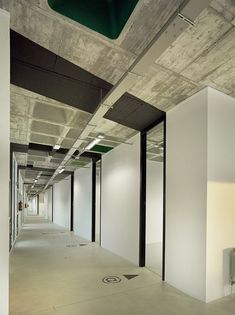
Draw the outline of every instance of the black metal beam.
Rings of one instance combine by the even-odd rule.
[[[95,242],[96,226],[96,162],[94,159],[92,162],[92,230],[91,241],[94,242]]]
[[[55,171],[55,169],[45,168],[39,167],[29,166],[31,167],[27,166],[19,165],[19,169],[24,169],[28,170],[39,171],[51,172],[53,173],[51,174],[52,176]],[[74,173],[71,171],[64,171],[63,174],[68,175],[70,175]]]
[[[90,152],[85,152],[81,154],[81,157],[91,158],[92,159],[96,161],[96,162],[100,160],[101,160],[102,155],[98,153]]]
[[[166,117],[165,115],[164,122],[164,150],[163,169],[163,238],[162,257],[162,280],[165,281],[165,267],[166,249],[166,148]]]
[[[29,143],[29,145],[25,145],[16,143],[12,143],[10,144],[12,152],[17,152],[28,153],[28,150],[33,150],[38,151],[47,152],[51,155],[53,155],[53,153],[67,154],[69,150],[70,149],[61,148],[57,150],[54,150],[52,146],[45,145],[41,144],[33,143]],[[97,161],[99,161],[100,160],[102,155],[98,153],[92,152],[86,152],[86,151],[81,154],[81,157],[85,157],[89,158],[94,159]],[[79,152],[80,151],[75,151],[74,156],[76,156]]]
[[[166,117],[166,113],[165,113],[161,116],[163,117],[161,117],[153,122],[153,123],[146,127],[143,131],[147,133],[148,132],[152,129],[158,125],[163,122],[165,122]]]
[[[141,131],[140,146],[140,210],[139,214],[140,218],[139,223],[139,266],[144,268],[145,264],[146,242],[146,161],[147,153],[146,155],[147,148],[146,143],[147,145],[147,138],[146,133],[144,130],[142,133]]]
[[[39,215],[39,195],[37,195],[37,215]]]
[[[52,221],[53,223],[54,215],[54,187],[52,184]]]
[[[74,229],[74,172],[71,176],[71,208],[70,223],[70,231],[73,231]]]
[[[48,50],[27,38],[16,32],[11,30],[10,34],[11,50],[11,83],[15,85],[37,93],[56,100],[87,112],[93,113],[96,109],[100,102],[101,98],[105,96],[112,87],[112,84],[109,83],[63,58]]]
[[[146,249],[146,183],[147,179],[146,175],[147,171],[147,133],[159,124],[163,122],[164,124],[164,151],[163,174],[163,232],[163,238],[162,261],[162,280],[165,281],[165,262],[166,240],[166,114],[162,120],[162,118],[156,121],[145,129],[145,130],[141,132],[140,151],[140,206],[139,241],[139,267],[145,267]]]

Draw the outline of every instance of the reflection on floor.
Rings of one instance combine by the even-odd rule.
[[[166,284],[162,283],[159,277],[145,268],[141,269],[113,254],[99,247],[95,244],[88,244],[64,229],[41,220],[37,220],[37,223],[27,223],[16,243],[10,258],[10,315],[146,315],[159,315],[163,314],[170,315],[225,315],[234,314],[235,305],[234,296],[207,305],[185,295]],[[124,275],[138,275],[129,280]]]
[[[162,272],[162,243],[149,243],[151,244],[146,244],[146,268],[147,268],[160,276],[161,276]]]

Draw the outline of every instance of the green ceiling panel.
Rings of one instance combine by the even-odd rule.
[[[139,0],[48,0],[49,6],[55,11],[69,18],[86,26],[91,29],[104,35],[112,39],[116,39],[120,34],[130,16]]]
[[[106,153],[112,150],[114,148],[112,147],[100,145],[96,145],[89,151],[92,151],[100,153]]]

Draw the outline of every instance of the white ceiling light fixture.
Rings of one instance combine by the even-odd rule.
[[[93,147],[102,140],[100,138],[96,138],[88,144],[85,148],[85,150],[89,150]]]
[[[38,180],[39,179],[35,179],[34,182],[36,183]]]
[[[104,139],[105,138],[103,134],[100,134],[96,137],[99,139]]]
[[[65,168],[62,168],[59,172],[60,175],[63,171],[64,173]]]
[[[54,145],[53,149],[58,150],[62,147],[61,146],[57,144],[55,145]]]

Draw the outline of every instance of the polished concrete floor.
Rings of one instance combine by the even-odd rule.
[[[89,244],[63,229],[40,219],[35,222],[28,221],[21,233],[11,254],[10,261],[10,315],[192,315],[235,315],[235,295],[209,304],[205,304],[187,296],[166,284],[162,283],[157,275],[144,268],[139,268],[117,256],[99,247],[95,244]],[[130,280],[126,279],[123,275],[131,275],[138,274],[138,276]],[[111,283],[102,282],[108,279]],[[115,279],[119,283],[113,283]]]

